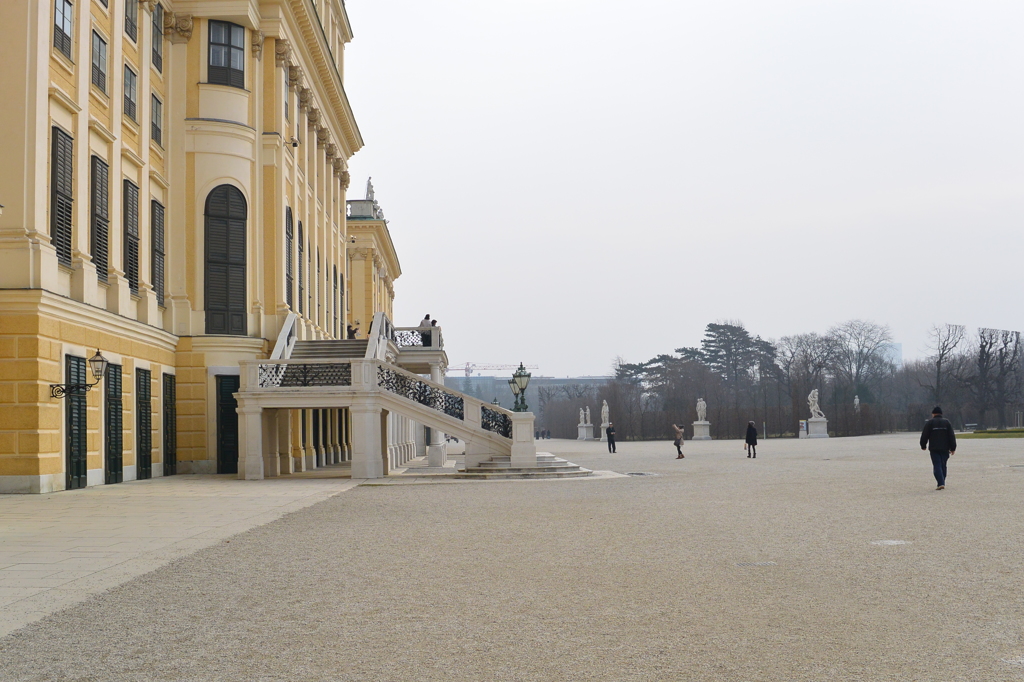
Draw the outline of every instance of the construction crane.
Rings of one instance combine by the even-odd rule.
[[[511,364],[492,364],[474,363],[466,362],[463,366],[449,365],[448,370],[450,372],[455,370],[464,371],[466,377],[471,377],[474,370],[513,370],[518,369],[519,365]],[[523,365],[527,369],[538,369],[538,365]]]

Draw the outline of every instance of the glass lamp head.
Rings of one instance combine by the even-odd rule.
[[[88,362],[93,375],[96,381],[99,381],[104,378],[109,363],[105,356],[104,358],[98,349],[96,353]]]

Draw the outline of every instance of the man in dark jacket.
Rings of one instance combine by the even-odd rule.
[[[606,434],[608,449],[610,453],[616,453],[615,432],[615,428],[610,420],[606,429]]]
[[[937,484],[937,490],[944,490],[947,472],[947,459],[956,453],[956,439],[952,424],[942,416],[942,407],[936,406],[932,412],[932,418],[926,422],[920,441],[921,449],[929,451],[933,465],[933,469]]]
[[[756,458],[757,432],[756,427],[753,421],[749,421],[746,432],[745,441],[745,446],[748,452],[747,458]]]

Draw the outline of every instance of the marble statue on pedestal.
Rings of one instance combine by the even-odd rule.
[[[808,403],[810,410],[812,419],[824,419],[825,417],[819,406],[818,389],[814,388],[810,393],[808,397]]]
[[[588,405],[586,408],[580,408],[580,421],[578,425],[578,436],[577,440],[594,440],[593,431],[593,426],[590,421],[590,410]]]
[[[693,424],[694,433],[693,440],[711,440],[710,431],[710,423],[706,420],[707,410],[707,405],[703,398],[698,398],[696,409],[698,419]]]
[[[819,406],[819,396],[818,389],[813,389],[808,396],[808,403],[811,413],[811,417],[807,422],[807,438],[829,438],[826,418]]]
[[[607,400],[603,400],[602,403],[601,414],[600,437],[600,442],[607,442],[607,433],[606,431],[610,424],[610,414]]]
[[[854,406],[855,412],[859,413],[860,407],[860,403],[859,396],[855,394],[854,401]]]

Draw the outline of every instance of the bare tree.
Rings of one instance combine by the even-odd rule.
[[[929,342],[928,349],[932,351],[929,357],[929,361],[934,367],[934,379],[931,384],[921,383],[921,387],[928,388],[932,393],[933,402],[942,403],[945,397],[944,386],[946,376],[950,370],[950,363],[966,334],[966,327],[961,325],[946,324],[941,326],[933,325],[929,331]]]
[[[577,400],[581,398],[586,398],[590,396],[592,392],[592,388],[584,384],[574,383],[560,385],[559,388],[568,400]]]
[[[892,345],[892,335],[888,326],[862,320],[851,320],[829,329],[828,335],[833,337],[836,343],[833,364],[837,378],[855,388],[874,376],[885,373],[887,366],[891,363],[884,352]]]

